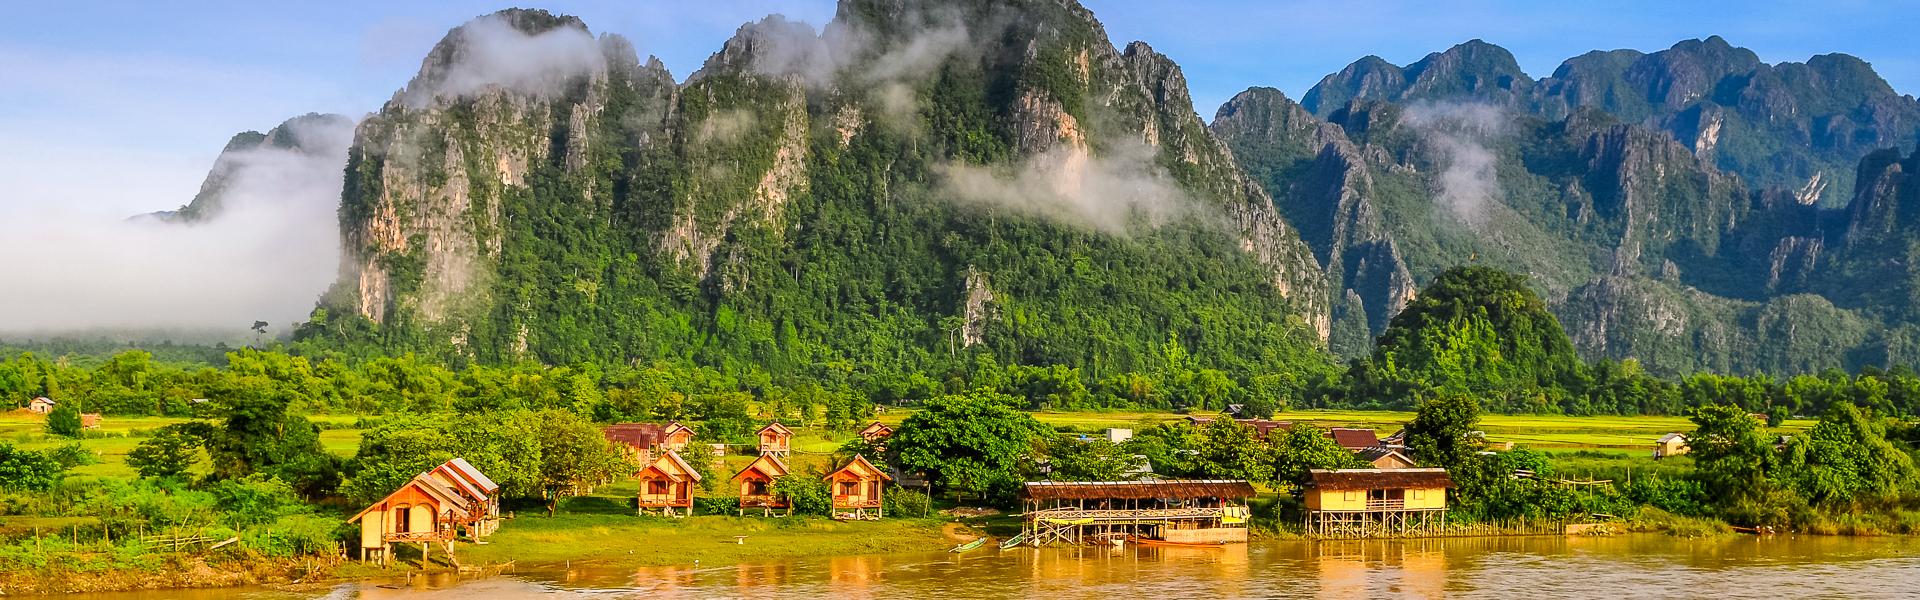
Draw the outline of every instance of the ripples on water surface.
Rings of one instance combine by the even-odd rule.
[[[422,578],[409,586],[347,584],[323,594],[292,594],[255,590],[172,591],[163,594],[101,595],[95,599],[187,598],[194,600],[268,600],[324,597],[375,600],[465,600],[475,598],[613,598],[642,597],[755,598],[1109,598],[1113,599],[1283,597],[1360,598],[1395,597],[1543,598],[1873,598],[1920,597],[1920,542],[1909,538],[1733,537],[1699,540],[1644,535],[1617,537],[1466,538],[1398,541],[1264,542],[1218,549],[1115,548],[985,549],[968,554],[852,556],[721,567],[654,567],[635,569],[528,570],[486,579]]]

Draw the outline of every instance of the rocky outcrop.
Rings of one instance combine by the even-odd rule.
[[[1323,79],[1303,97],[1303,106],[1312,113],[1324,117],[1355,100],[1393,101],[1441,100],[1451,102],[1469,101],[1504,106],[1524,101],[1535,83],[1519,67],[1511,53],[1500,47],[1475,39],[1427,56],[1403,68],[1394,66],[1375,56],[1368,56]]]
[[[164,221],[182,223],[199,223],[216,219],[228,208],[229,196],[236,179],[257,162],[278,160],[273,154],[280,153],[296,160],[315,158],[337,160],[346,153],[346,143],[351,139],[340,134],[353,126],[352,120],[342,115],[311,113],[287,120],[265,133],[254,131],[241,132],[232,137],[217,157],[194,197],[179,209],[151,215]]]

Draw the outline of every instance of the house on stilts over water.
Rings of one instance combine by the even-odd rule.
[[[1455,487],[1446,470],[1439,468],[1404,468],[1400,469],[1311,469],[1305,495],[1304,531],[1309,535],[1328,537],[1391,537],[1431,535],[1440,532],[1444,526],[1448,489]]]
[[[462,458],[455,458],[412,478],[389,495],[349,518],[348,523],[360,523],[361,560],[391,561],[393,543],[421,543],[423,565],[431,545],[440,544],[449,560],[454,562],[454,541],[462,529],[470,540],[478,541],[498,529],[500,517],[499,486]]]
[[[670,449],[664,451],[645,468],[638,473],[639,487],[636,510],[642,515],[656,509],[666,516],[685,516],[691,513],[694,489],[702,479],[701,475],[675,451]]]
[[[1085,482],[1027,482],[1021,492],[1025,518],[1022,535],[1031,545],[1100,543],[1116,539],[1145,539],[1198,544],[1247,541],[1250,511],[1244,502],[1256,494],[1251,484],[1244,480],[1161,480],[1155,481]]]
[[[855,455],[847,464],[823,478],[829,483],[832,499],[832,510],[834,518],[851,519],[877,519],[883,516],[883,487],[893,478],[860,455]]]
[[[791,506],[787,498],[774,493],[772,489],[773,483],[790,472],[786,464],[776,456],[769,454],[763,454],[733,476],[732,481],[738,487],[740,515],[744,516],[746,510],[756,508],[761,510],[763,516],[771,516],[775,510],[784,510],[786,515],[791,515]]]

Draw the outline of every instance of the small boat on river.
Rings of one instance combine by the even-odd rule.
[[[1000,543],[999,548],[1003,550],[1011,549],[1025,543],[1029,537],[1027,533],[1023,532]]]
[[[964,553],[978,548],[984,544],[988,539],[985,535],[973,540],[950,549],[950,553]]]

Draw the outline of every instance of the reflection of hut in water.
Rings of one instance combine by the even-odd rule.
[[[1105,482],[1028,482],[1021,492],[1025,511],[1024,535],[1034,545],[1062,542],[1080,544],[1129,535],[1183,543],[1246,542],[1249,511],[1243,502],[1255,494],[1251,485],[1243,480],[1169,480],[1163,481]]]
[[[1454,486],[1445,469],[1433,468],[1409,469],[1369,469],[1311,470],[1306,493],[1305,529],[1308,534],[1331,537],[1417,536],[1436,533],[1443,524],[1446,507],[1446,490]]]

